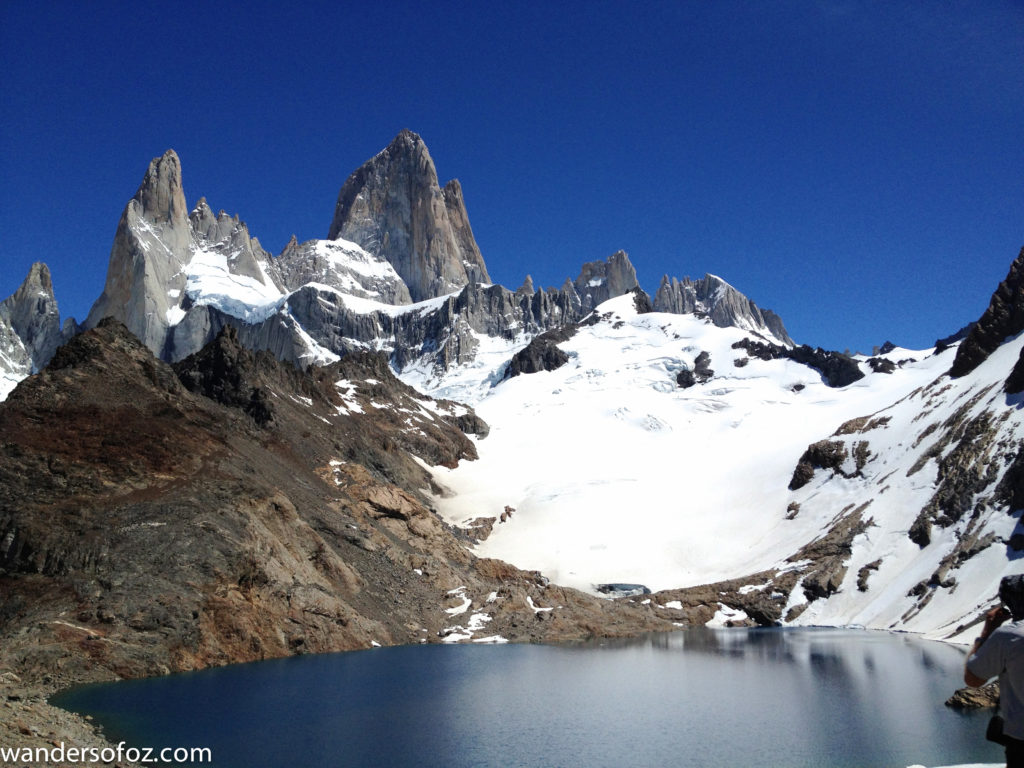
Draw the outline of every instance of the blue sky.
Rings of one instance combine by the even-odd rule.
[[[575,3],[95,3],[2,1],[0,14],[0,297],[12,294],[36,259],[49,263],[62,312],[82,319],[101,290],[117,220],[152,158],[171,146],[180,154],[189,205],[204,195],[213,208],[239,214],[267,249],[276,255],[294,232],[300,240],[326,236],[338,191],[347,175],[407,127],[424,137],[442,180],[461,179],[471,223],[493,279],[515,289],[529,272],[537,285],[559,285],[585,262],[627,250],[647,291],[654,292],[661,276],[717,274],[782,317],[797,342],[867,351],[886,340],[921,348],[978,317],[1024,242],[1024,6],[1014,2],[896,2],[785,0],[779,2]]]

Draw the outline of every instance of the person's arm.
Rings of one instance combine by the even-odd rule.
[[[976,655],[993,631],[1006,621],[1010,616],[1009,612],[1002,606],[997,606],[986,613],[984,626],[981,633],[969,650],[965,664],[964,681],[969,687],[982,687],[994,674],[987,677],[982,677],[970,670],[971,662],[975,659]]]

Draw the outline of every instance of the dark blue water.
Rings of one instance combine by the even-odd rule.
[[[770,766],[784,768],[937,766],[960,762],[1000,762],[1000,748],[983,740],[987,713],[966,715],[947,709],[942,703],[961,683],[963,651],[946,645],[891,634],[835,630],[691,630],[630,641],[572,646],[414,646],[260,662],[162,678],[80,687],[53,698],[56,705],[95,716],[112,739],[139,746],[211,747],[215,766],[246,768],[297,766],[502,766],[609,766]]]

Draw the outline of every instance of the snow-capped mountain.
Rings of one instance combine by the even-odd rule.
[[[118,225],[105,285],[84,326],[91,329],[112,315],[164,361],[179,361],[203,349],[228,325],[241,345],[306,368],[333,363],[357,351],[381,352],[399,378],[433,397],[470,403],[490,426],[490,436],[475,438],[478,460],[430,470],[444,491],[433,502],[439,513],[476,543],[475,553],[539,571],[555,582],[595,593],[602,584],[638,584],[658,593],[637,599],[660,620],[857,624],[955,636],[976,618],[1003,573],[1019,570],[1017,522],[1024,504],[1020,394],[1024,386],[1022,255],[967,339],[926,351],[890,347],[869,359],[795,345],[778,316],[759,307],[720,277],[663,279],[653,300],[643,292],[626,252],[586,264],[559,288],[535,288],[529,275],[517,290],[491,284],[456,181],[442,187],[421,137],[405,130],[343,184],[327,240],[292,241],[277,258],[267,253],[238,217],[212,211],[205,199],[187,209],[180,160],[172,150],[153,160]],[[46,267],[34,268],[24,286],[0,306],[0,398],[48,359],[78,329],[72,320],[61,331]]]
[[[834,426],[898,400],[939,374],[944,361],[937,359],[907,365],[888,376],[875,375],[839,391],[827,386],[816,370],[789,360],[758,360],[737,346],[748,336],[740,329],[722,329],[697,316],[638,312],[630,295],[601,304],[594,324],[582,326],[572,338],[558,345],[569,357],[563,366],[481,387],[469,377],[435,390],[450,398],[470,402],[492,430],[479,447],[481,459],[451,471],[441,480],[455,495],[436,501],[443,514],[456,525],[508,505],[517,509],[512,519],[478,547],[479,553],[540,569],[554,580],[585,590],[605,582],[638,582],[657,590],[719,580],[768,567],[818,531],[807,515],[794,524],[785,520],[791,495],[787,485],[799,456],[826,426]],[[704,370],[704,380],[686,389],[679,384],[681,373]]]
[[[439,472],[449,493],[435,503],[447,520],[472,532],[487,523],[493,532],[474,547],[478,554],[540,570],[559,583],[594,592],[604,583],[641,584],[662,594],[644,600],[655,610],[687,620],[847,625],[910,630],[946,638],[958,637],[990,605],[1002,574],[1024,571],[1024,531],[1019,526],[1024,494],[1023,323],[1015,317],[1024,305],[1023,251],[989,309],[954,360],[954,351],[890,349],[862,366],[873,373],[839,389],[829,388],[818,371],[787,357],[762,359],[748,354],[749,338],[741,329],[719,328],[696,316],[640,312],[630,296],[602,303],[591,322],[557,345],[565,354],[563,365],[487,386],[497,371],[461,372],[436,390],[471,403],[492,428],[477,461]],[[1004,339],[965,371],[962,358],[977,359],[975,336]]]
[[[203,197],[188,211],[180,160],[173,149],[152,160],[139,187],[124,209],[113,243],[105,285],[83,326],[90,328],[109,315],[122,322],[158,356],[172,363],[198,351],[228,325],[235,327],[245,345],[302,366],[328,363],[355,349],[385,350],[397,371],[413,367],[423,375],[440,376],[453,365],[472,364],[478,351],[494,345],[523,346],[535,335],[580,320],[599,303],[638,287],[636,272],[624,251],[583,265],[576,280],[567,279],[561,288],[535,289],[528,275],[518,291],[491,284],[469,223],[460,186],[455,179],[441,188],[434,164],[421,137],[403,130],[387,147],[350,175],[342,187],[327,239],[299,242],[294,238],[277,258],[266,252],[239,217],[214,212]],[[759,333],[765,340],[792,346],[780,319],[756,305],[719,278],[708,276],[699,282],[676,281],[659,293],[672,311],[705,313],[721,326],[736,325]],[[12,382],[30,370],[16,362],[18,340],[9,332],[7,378]]]

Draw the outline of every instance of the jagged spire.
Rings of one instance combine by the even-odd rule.
[[[332,240],[341,238],[355,242],[368,252],[391,263],[416,301],[453,292],[470,282],[490,282],[485,264],[473,236],[459,183],[453,180],[441,189],[434,164],[425,144],[417,134],[405,129],[383,150],[350,175],[340,190],[328,237]]]
[[[605,261],[595,261],[584,264],[574,284],[575,289],[583,303],[583,309],[588,310],[609,299],[623,294],[639,286],[635,270],[624,250],[618,250]]]
[[[161,156],[152,160],[142,182],[133,198],[141,203],[143,215],[156,223],[179,223],[184,221],[188,214],[183,190],[180,158],[173,149],[169,149]]]
[[[39,370],[49,361],[57,347],[75,332],[74,322],[69,325],[67,337],[62,333],[59,310],[54,296],[51,275],[46,263],[36,262],[31,267],[25,279],[15,293],[0,303],[0,318],[20,340],[33,370]]]

